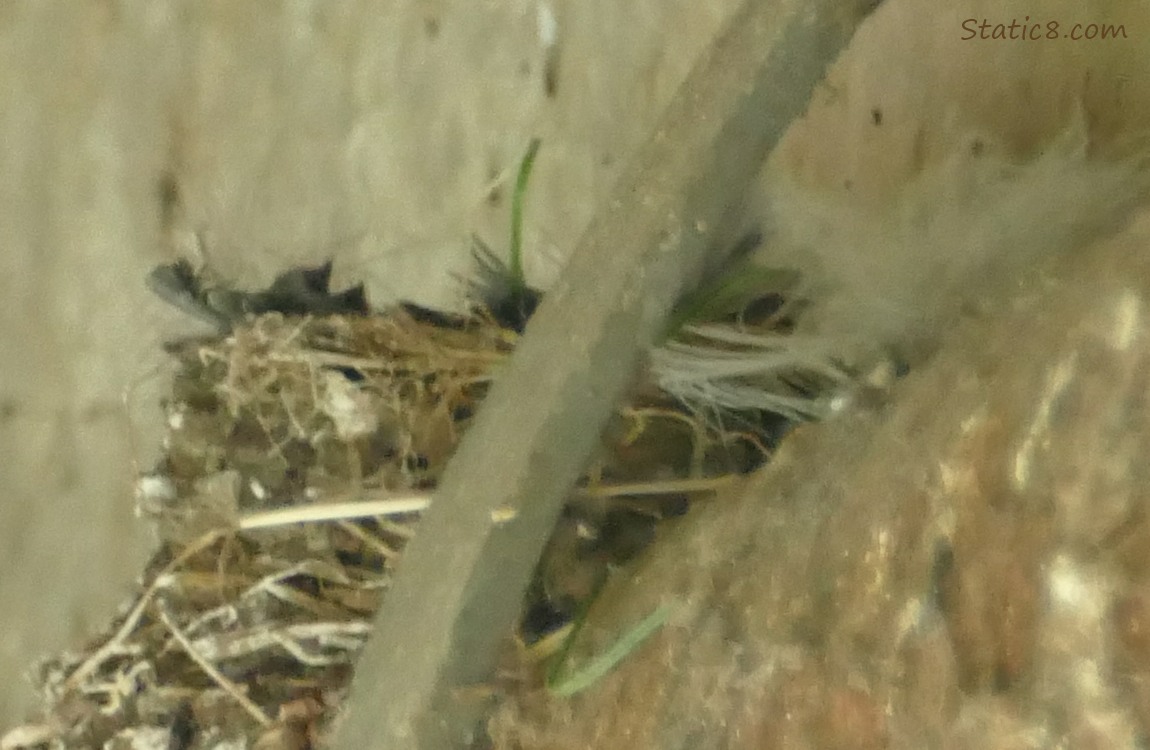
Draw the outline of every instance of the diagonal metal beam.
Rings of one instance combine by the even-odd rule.
[[[333,733],[336,750],[441,750],[468,747],[484,705],[465,699],[461,688],[487,681],[518,613],[532,570],[567,496],[597,444],[601,429],[633,379],[643,354],[658,335],[675,301],[698,280],[707,252],[787,126],[804,111],[811,92],[862,20],[882,0],[747,0],[686,79],[657,127],[585,234],[559,282],[548,293],[507,368],[498,379],[444,475],[441,486],[404,555],[369,642],[360,658],[349,699]]]

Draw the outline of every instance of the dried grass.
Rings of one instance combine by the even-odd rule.
[[[4,748],[150,747],[195,748],[307,746],[342,701],[355,659],[387,587],[389,575],[467,424],[518,336],[481,314],[452,327],[417,320],[400,309],[386,315],[298,317],[270,313],[252,319],[225,337],[181,341],[168,346],[178,364],[169,397],[163,459],[137,483],[137,510],[156,526],[161,545],[142,577],[140,591],[108,633],[77,653],[54,657],[39,670],[46,716],[5,735]],[[766,455],[768,438],[753,428],[718,430],[711,415],[693,411],[657,388],[645,387],[619,415],[605,438],[604,450],[572,497],[577,510],[556,533],[532,597],[577,612],[617,558],[599,533],[599,523],[654,524],[664,499],[708,495],[730,482],[732,466],[749,467]]]

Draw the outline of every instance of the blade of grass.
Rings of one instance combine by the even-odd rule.
[[[675,337],[687,325],[713,322],[727,315],[737,313],[756,299],[772,294],[782,294],[792,289],[798,281],[798,274],[790,269],[765,267],[746,261],[687,296],[674,310],[664,333],[664,341]]]
[[[546,682],[549,692],[559,697],[569,697],[588,688],[607,674],[667,622],[673,610],[673,604],[663,604],[617,639],[609,648],[569,674],[565,668],[570,649],[583,625],[586,615],[582,616],[567,638],[566,642],[549,669]]]
[[[541,143],[540,138],[534,138],[530,141],[528,149],[520,163],[511,203],[510,263],[509,268],[514,294],[521,295],[526,292],[527,287],[523,265],[522,250],[523,202],[532,168]]]

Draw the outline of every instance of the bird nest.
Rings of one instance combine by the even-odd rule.
[[[167,401],[163,458],[137,481],[138,512],[155,524],[160,541],[135,593],[109,630],[82,648],[42,663],[37,676],[47,707],[41,720],[15,729],[3,738],[3,750],[34,747],[185,750],[215,748],[306,748],[342,703],[358,653],[388,587],[389,577],[457,444],[518,337],[516,330],[483,313],[454,317],[402,306],[385,313],[286,314],[272,310],[248,316],[226,333],[167,345],[176,365]],[[569,627],[611,570],[639,554],[654,537],[660,519],[685,512],[690,502],[761,462],[772,436],[766,422],[745,421],[725,429],[649,384],[639,386],[604,434],[603,447],[576,491],[548,547],[526,600],[519,634],[525,663],[536,663],[555,649],[553,634]]]

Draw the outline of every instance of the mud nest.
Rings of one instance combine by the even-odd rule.
[[[162,459],[137,481],[137,510],[155,525],[161,543],[140,579],[139,590],[107,631],[78,651],[53,657],[37,669],[46,708],[42,719],[7,733],[4,748],[308,748],[344,699],[356,658],[387,589],[389,577],[461,436],[518,339],[517,327],[481,311],[450,317],[405,304],[386,313],[288,314],[272,309],[243,315],[219,334],[167,344],[176,367],[164,406],[167,423]],[[602,446],[557,526],[526,599],[519,634],[524,677],[552,652],[609,574],[648,547],[662,518],[685,513],[690,503],[761,463],[785,420],[747,414],[723,422],[669,397],[647,378],[605,432]],[[308,284],[320,277],[326,289],[328,267],[295,273]]]

